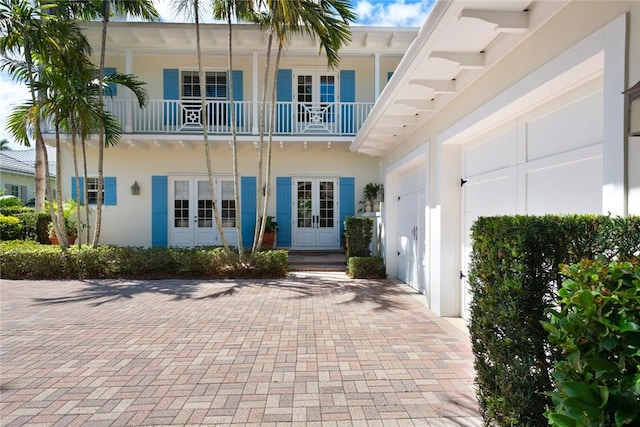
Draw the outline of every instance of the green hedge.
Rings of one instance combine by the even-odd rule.
[[[110,278],[143,279],[187,278],[217,279],[228,278],[278,278],[286,276],[288,261],[288,252],[281,250],[267,251],[245,256],[242,262],[238,261],[237,254],[227,254],[220,248],[194,248],[190,249],[121,247],[101,246],[97,248],[72,246],[65,255],[57,246],[5,242],[0,245],[0,277],[6,279],[32,279],[36,280]]]
[[[494,423],[501,426],[533,426],[546,425],[544,414],[551,402],[547,393],[553,390],[552,372],[554,361],[559,358],[558,351],[551,348],[541,322],[549,319],[546,310],[556,298],[556,291],[562,281],[558,268],[560,264],[571,264],[603,254],[609,258],[627,258],[640,253],[640,218],[612,218],[604,216],[504,216],[479,218],[472,227],[473,246],[469,274],[469,284],[472,295],[470,333],[475,360],[477,393],[481,411],[486,423]]]
[[[609,263],[602,260],[588,260],[562,268],[562,274],[567,277],[558,293],[560,297],[560,310],[550,308],[551,322],[542,322],[549,335],[549,341],[562,351],[563,358],[554,364],[556,391],[551,394],[554,406],[545,414],[553,425],[564,427],[640,425],[640,258],[631,262],[614,261]]]
[[[22,230],[23,228],[20,219],[12,216],[5,216],[0,213],[0,240],[6,241],[7,240],[11,240],[20,239],[22,236]]]
[[[347,274],[353,278],[370,278],[374,279],[381,278],[386,278],[386,274],[384,262],[381,257],[349,257],[347,265]]]
[[[15,238],[25,240],[34,240],[40,243],[45,244],[49,244],[48,227],[51,221],[50,216],[48,212],[35,212],[34,208],[26,207],[9,207],[7,208],[0,208],[0,214],[19,218],[22,224],[22,235]],[[2,239],[6,241],[10,239]]]
[[[346,251],[346,256],[347,260],[351,257],[366,257],[370,255],[370,246],[373,234],[373,219],[366,217],[347,217],[345,220],[345,237],[347,246]]]

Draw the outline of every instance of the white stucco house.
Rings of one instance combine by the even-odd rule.
[[[276,129],[272,186],[275,190],[269,212],[279,223],[277,246],[292,249],[339,249],[343,217],[356,214],[364,185],[370,182],[384,183],[380,243],[389,277],[404,281],[425,295],[426,305],[439,315],[468,317],[467,267],[470,248],[469,228],[478,216],[496,214],[592,213],[621,215],[640,214],[640,138],[628,136],[629,111],[623,91],[640,80],[640,1],[439,0],[421,29],[353,27],[353,42],[342,51],[340,69],[328,71],[316,45],[307,39],[292,40],[278,74]],[[135,75],[148,83],[151,105],[141,110],[133,105],[131,95],[121,89],[107,105],[121,120],[124,134],[117,147],[106,150],[103,242],[124,245],[163,246],[193,246],[220,242],[211,218],[195,76],[197,68],[193,25],[180,24],[114,22],[110,25],[107,49],[107,67]],[[220,209],[231,243],[234,239],[227,82],[231,77],[237,89],[241,199],[244,242],[250,242],[254,223],[257,164],[257,120],[264,61],[264,39],[257,26],[238,26],[234,29],[235,65],[230,77],[226,73],[226,25],[209,24],[202,29],[210,119],[209,123]],[[98,50],[101,25],[87,25],[89,40]],[[66,191],[72,192],[71,168],[65,168]],[[141,190],[137,196],[129,188],[136,182]],[[91,181],[89,203],[97,197]],[[62,161],[71,164],[68,147]]]
[[[117,71],[135,75],[146,84],[150,100],[148,107],[140,109],[127,89],[117,87],[113,97],[106,100],[107,108],[120,119],[123,135],[117,147],[106,149],[104,204],[101,243],[143,246],[193,246],[221,244],[213,216],[203,141],[194,24],[173,23],[113,22],[109,24],[106,57],[107,73]],[[380,180],[379,158],[348,150],[350,145],[384,86],[418,32],[418,28],[386,28],[352,27],[352,42],[341,50],[339,69],[327,69],[325,56],[319,56],[319,46],[307,37],[297,36],[287,45],[277,75],[276,121],[272,165],[271,200],[268,214],[275,217],[279,226],[277,247],[301,250],[338,250],[341,246],[341,231],[345,217],[356,214],[364,185]],[[230,77],[227,72],[227,24],[203,24],[201,30],[208,110],[208,127],[216,186],[217,201],[228,243],[236,243],[229,94],[229,78],[233,81],[236,111],[243,245],[251,246],[255,224],[258,163],[259,117],[266,49],[266,37],[257,25],[240,24],[233,27],[234,68]],[[62,179],[69,198],[75,194],[71,150],[67,139],[62,160],[65,175]],[[89,23],[85,31],[96,55],[100,52],[101,23]],[[89,205],[97,201],[97,164],[93,160],[88,180]],[[89,159],[97,159],[97,137],[90,140]],[[133,195],[131,189],[136,182],[140,194]],[[51,144],[54,136],[50,128],[46,138]]]
[[[585,213],[622,215],[640,214],[640,138],[628,136],[629,111],[623,91],[640,81],[640,1],[438,1],[351,145],[351,151],[379,157],[385,196],[383,215],[386,266],[390,276],[399,278],[424,293],[427,305],[441,316],[468,316],[467,266],[471,247],[469,229],[479,215],[512,214]]]

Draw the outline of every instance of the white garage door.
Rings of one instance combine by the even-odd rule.
[[[420,292],[425,294],[426,244],[425,216],[426,194],[426,167],[422,165],[398,175],[399,190],[396,219],[397,223],[398,239],[397,243],[398,267],[397,277]]]
[[[602,213],[602,190],[603,172],[602,157],[603,123],[602,79],[596,79],[526,114],[515,117],[503,126],[486,133],[463,147],[463,173],[466,181],[462,188],[462,207],[463,259],[461,275],[461,300],[463,317],[468,318],[469,296],[466,276],[471,248],[470,227],[479,216],[506,214],[527,214]]]

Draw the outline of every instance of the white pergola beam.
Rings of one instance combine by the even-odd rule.
[[[464,69],[480,69],[484,68],[485,64],[485,60],[484,53],[458,52],[433,52],[430,54],[430,58],[439,58],[443,59],[459,64],[460,67]]]
[[[529,30],[529,16],[527,12],[478,10],[469,9],[461,12],[460,18],[473,18],[482,20],[497,25],[497,31],[502,32],[523,32]]]
[[[418,99],[399,99],[395,100],[395,104],[405,105],[420,111],[432,111],[435,109],[434,105],[434,101],[430,100]]]
[[[454,80],[443,80],[421,79],[412,79],[408,81],[410,85],[415,85],[420,86],[434,90],[437,93],[455,93],[456,88]]]

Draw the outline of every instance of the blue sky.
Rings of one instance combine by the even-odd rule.
[[[388,26],[397,27],[421,27],[435,1],[436,0],[351,0],[354,9],[359,17],[356,25]],[[29,98],[25,87],[14,83],[6,73],[2,72],[0,76],[0,139],[7,138],[10,142],[14,140],[5,129],[6,118],[12,106]],[[176,21],[170,5],[171,0],[155,0],[157,8],[165,21]],[[10,145],[14,149],[22,147],[12,144]]]

